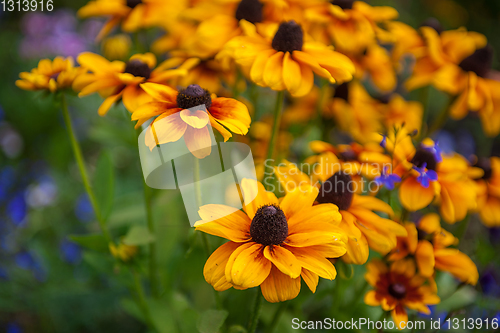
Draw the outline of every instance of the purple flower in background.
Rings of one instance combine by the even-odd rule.
[[[77,200],[75,206],[75,214],[78,219],[82,222],[89,222],[94,219],[94,214],[92,206],[88,197],[87,194],[82,194]]]
[[[34,258],[29,252],[19,252],[15,257],[15,262],[17,266],[23,269],[32,271],[35,278],[39,281],[44,281],[46,278],[46,273],[39,261]]]
[[[7,198],[8,192],[12,186],[14,182],[15,176],[15,171],[12,167],[8,166],[0,170],[0,202],[6,200]]]
[[[71,264],[77,264],[81,261],[82,255],[82,251],[80,247],[75,243],[67,240],[63,240],[60,245],[60,249],[62,256],[63,260]]]
[[[21,23],[22,30],[25,35],[20,45],[20,54],[26,58],[35,58],[52,57],[58,55],[66,57],[70,56],[75,57],[80,53],[92,49],[94,39],[96,35],[95,31],[98,31],[102,25],[99,21],[93,20],[86,21],[81,27],[78,27],[78,22],[75,16],[71,11],[63,10],[58,10],[51,13],[32,12],[25,15]]]
[[[387,141],[387,137],[384,135],[381,142],[380,141],[380,145],[382,148],[386,148]]]
[[[500,286],[497,274],[492,270],[488,268],[481,276],[479,280],[481,287],[482,290],[484,294],[496,297],[500,295]]]
[[[425,170],[427,165],[427,163],[423,163],[422,167],[420,168],[416,166],[413,166],[413,170],[414,169],[420,173],[420,174],[417,178],[417,180],[423,187],[428,188],[430,184],[430,181],[436,181],[438,178],[437,173],[433,170]]]
[[[395,183],[397,183],[401,182],[401,177],[395,174],[389,174],[388,171],[388,167],[386,167],[383,172],[381,176],[375,178],[375,182],[380,186],[384,186],[389,190],[393,190],[395,186]]]
[[[11,322],[7,324],[6,333],[22,333],[23,331],[21,327],[16,323],[12,322]]]
[[[19,191],[11,198],[6,207],[7,215],[16,226],[21,226],[25,223],[25,219],[27,214],[27,206],[25,198],[24,191]]]
[[[442,162],[442,152],[440,147],[438,141],[436,141],[433,146],[428,146],[424,144],[422,144],[422,148],[427,151],[433,154],[435,159],[435,160],[437,163]]]
[[[434,140],[435,142],[439,142],[439,146],[442,152],[446,154],[450,154],[457,150],[455,148],[456,146],[454,137],[450,132],[443,130],[441,130],[435,135]]]

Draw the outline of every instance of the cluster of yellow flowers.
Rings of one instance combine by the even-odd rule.
[[[393,7],[371,6],[362,1],[342,0],[194,0],[186,1],[154,0],[93,0],[78,11],[79,17],[105,16],[109,19],[97,38],[103,42],[104,54],[113,59],[123,59],[131,40],[123,35],[107,37],[116,25],[126,34],[153,27],[163,29],[165,34],[151,44],[151,51],[167,59],[158,65],[154,53],[135,54],[126,61],[110,60],[94,53],[82,53],[77,60],[80,67],[73,67],[72,59],[43,60],[31,73],[21,73],[17,86],[23,89],[56,91],[72,87],[82,97],[96,92],[104,99],[97,113],[104,116],[116,102],[121,101],[139,127],[152,118],[154,124],[168,115],[172,120],[156,129],[157,137],[145,137],[148,147],[184,138],[189,149],[196,155],[200,140],[210,140],[206,126],[209,122],[227,140],[234,134],[247,135],[256,100],[248,101],[240,95],[250,84],[290,93],[281,122],[267,123],[266,116],[256,119],[250,130],[250,142],[256,142],[254,153],[258,160],[273,156],[274,143],[271,129],[281,130],[277,144],[280,157],[288,158],[289,128],[295,124],[314,123],[316,118],[333,119],[339,130],[349,133],[355,143],[335,145],[322,141],[311,141],[308,146],[313,153],[306,161],[315,167],[305,172],[286,160],[272,169],[287,195],[279,199],[259,182],[257,198],[242,211],[219,205],[201,206],[197,229],[229,240],[210,256],[204,268],[205,279],[217,290],[244,289],[260,286],[264,297],[271,302],[286,301],[298,295],[302,278],[311,291],[315,292],[319,277],[332,280],[336,277],[335,260],[361,265],[367,262],[370,249],[384,256],[367,264],[366,281],[375,288],[366,295],[365,302],[391,312],[396,323],[407,320],[406,308],[429,313],[428,305],[439,303],[434,275],[436,270],[448,272],[464,283],[476,284],[479,272],[469,257],[456,249],[458,239],[441,227],[440,217],[451,224],[464,220],[468,214],[478,212],[486,226],[500,226],[500,159],[480,158],[472,162],[457,154],[443,154],[437,142],[425,137],[441,126],[448,117],[463,119],[469,112],[478,113],[486,136],[496,136],[500,131],[500,82],[491,79],[492,50],[483,35],[460,28],[443,32],[438,22],[429,20],[416,29],[396,20],[399,14]],[[428,128],[423,104],[403,99],[404,89],[411,90],[431,85],[450,95],[450,104],[436,128]],[[400,205],[375,198],[384,188],[398,192]],[[414,62],[409,79],[402,81],[403,59],[410,57]],[[194,113],[187,115],[188,109],[201,103],[206,104],[208,116]],[[243,194],[250,196],[254,186],[247,179],[241,185]],[[362,183],[367,179],[378,185],[364,194]],[[421,211],[421,219],[411,221],[409,212]]]

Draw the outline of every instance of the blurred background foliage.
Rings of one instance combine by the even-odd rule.
[[[129,271],[99,251],[109,251],[101,237],[75,164],[59,108],[52,97],[20,90],[13,85],[20,72],[34,68],[41,57],[74,56],[85,50],[100,52],[93,40],[103,21],[98,20],[77,21],[74,13],[87,1],[57,0],[51,13],[30,13],[0,12],[0,181],[0,332],[145,332],[141,314],[128,290],[134,283]],[[224,328],[228,333],[244,332],[252,305],[254,290],[239,291],[231,290],[222,293],[224,304],[238,311],[216,311],[212,287],[204,281],[202,271],[206,258],[199,236],[189,226],[178,191],[154,191],[154,220],[156,224],[162,298],[150,301],[151,319],[162,332],[216,332],[225,320]],[[106,172],[113,172],[112,213],[108,222],[115,237],[125,236],[131,228],[145,226],[142,177],[133,127],[125,108],[117,106],[103,119],[96,112],[100,101],[97,96],[81,99],[70,97],[69,105],[91,174],[95,181],[100,156],[109,156],[111,164]],[[477,287],[456,288],[458,283],[445,273],[437,276],[443,302],[433,309],[432,316],[444,318],[457,309],[463,309],[458,315],[477,318],[493,318],[500,307],[500,259],[500,230],[486,228],[476,220],[463,233],[461,249],[477,263],[481,278]],[[365,306],[359,296],[364,287],[364,267],[352,267],[339,264],[339,277],[333,282],[321,281],[315,296],[307,291],[283,305],[264,303],[262,319],[267,326],[276,325],[276,332],[292,332],[291,321],[295,317],[305,320],[320,320],[328,316],[343,320],[362,317],[379,318],[382,310]],[[371,5],[391,5],[400,12],[400,20],[416,27],[428,17],[437,17],[447,29],[463,26],[486,35],[496,51],[500,49],[500,2],[496,0],[371,0]],[[481,129],[471,125],[467,131],[455,131],[453,123],[448,123],[443,137],[464,155],[474,153],[483,146],[475,140],[475,132]],[[138,270],[146,270],[142,258],[147,249],[142,245],[136,266]],[[281,305],[285,311],[279,322],[273,324],[273,315]],[[211,236],[210,241],[212,249],[223,241]],[[497,51],[493,67],[500,70]],[[500,155],[499,144],[494,144],[494,155]],[[89,244],[95,250],[83,250],[81,244]],[[137,239],[137,244],[145,244],[149,240]]]

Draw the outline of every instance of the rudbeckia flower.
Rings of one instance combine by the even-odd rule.
[[[402,260],[394,262],[388,267],[385,263],[380,260],[374,260],[367,264],[367,272],[365,276],[366,281],[375,289],[368,292],[365,296],[364,300],[367,305],[374,306],[381,306],[384,311],[391,311],[392,319],[399,328],[403,329],[408,321],[407,309],[413,309],[425,314],[430,314],[431,312],[428,306],[438,304],[440,300],[435,291],[431,286],[425,284],[426,279],[416,273],[416,268],[414,262],[410,260]]]
[[[258,85],[270,88],[274,90],[288,90],[292,96],[297,97],[304,96],[310,92],[314,83],[313,72],[327,79],[332,83],[350,81],[355,70],[351,61],[345,56],[320,43],[312,41],[303,31],[302,27],[293,20],[279,24],[271,24],[255,27],[248,31],[246,36],[236,37],[227,43],[222,53],[226,57],[231,57],[242,67],[243,71],[254,82]]]
[[[500,158],[496,157],[492,157],[490,158],[479,158],[474,166],[474,167],[482,170],[482,175],[478,177],[474,177],[478,188],[478,207],[477,211],[479,212],[483,224],[491,228],[500,226]]]
[[[97,41],[108,35],[111,30],[120,23],[124,32],[134,32],[142,28],[150,27],[154,25],[160,25],[163,20],[167,20],[176,18],[169,15],[170,12],[171,2],[162,0],[91,0],[76,13],[80,18],[97,17],[103,16],[110,17],[97,36]]]
[[[245,178],[241,184],[244,198],[255,197],[253,201],[243,207],[244,211],[222,205],[205,205],[200,208],[199,213],[201,220],[195,224],[195,229],[230,240],[211,254],[204,267],[204,278],[219,292],[230,288],[245,289],[260,286],[263,295],[268,302],[286,301],[294,298],[300,293],[301,279],[303,279],[311,291],[315,292],[319,277],[333,280],[336,276],[335,266],[326,258],[337,258],[345,253],[345,234],[337,227],[340,217],[337,207],[330,204],[312,205],[319,191],[311,187],[306,191],[298,189],[288,194],[280,201],[272,193],[265,190],[262,184]]]
[[[128,62],[115,61],[111,62],[99,55],[90,52],[78,55],[78,61],[81,66],[89,70],[89,73],[80,76],[76,79],[72,87],[79,92],[79,97],[87,96],[93,93],[97,92],[105,99],[98,110],[99,115],[103,116],[108,112],[112,105],[121,99],[128,110],[132,112],[141,105],[151,100],[151,98],[139,85],[145,82],[163,83],[172,78],[186,74],[186,69],[165,70],[161,68],[155,68],[156,64],[156,58],[152,53],[138,54],[132,56]]]
[[[383,37],[388,34],[378,27],[379,24],[392,20],[398,17],[398,12],[394,8],[387,6],[377,6],[373,7],[362,1],[344,0],[336,0],[329,2],[324,2],[318,6],[314,6],[305,10],[305,18],[312,24],[311,33],[326,44],[329,40],[333,41],[334,46],[343,52],[356,53],[361,53],[368,47],[376,42],[377,37]]]
[[[210,138],[206,125],[210,122],[211,126],[221,133],[226,141],[232,136],[231,132],[243,135],[247,133],[251,120],[246,106],[237,100],[229,98],[217,97],[198,85],[191,85],[179,92],[168,86],[149,82],[141,85],[141,89],[145,90],[153,101],[144,104],[132,113],[132,121],[137,120],[136,128],[151,118],[156,117],[150,125],[150,129],[154,126],[155,138],[152,130],[147,130],[150,135],[146,135],[146,145],[152,149],[158,144],[176,141],[180,139],[185,131],[187,134],[196,132],[203,136],[191,142],[192,146],[188,143],[188,148],[193,152],[201,148],[195,143],[207,142]],[[189,109],[200,105],[205,105],[206,111],[195,112],[193,115]]]
[[[320,182],[309,183],[319,188],[319,193],[316,199],[317,203],[330,203],[337,206],[342,217],[340,227],[348,234],[347,253],[341,258],[346,262],[358,264],[364,264],[368,258],[369,247],[380,253],[385,254],[392,250],[397,244],[397,236],[406,236],[406,231],[403,226],[389,219],[380,217],[374,211],[381,212],[393,216],[393,209],[382,200],[369,196],[363,196],[355,193],[357,184],[347,170],[352,167],[351,172],[357,169],[355,163],[350,166],[340,163],[334,156],[325,154],[318,159],[318,163],[309,168],[312,175],[319,178]],[[275,174],[286,191],[295,188],[303,188],[305,184],[302,179],[306,180],[310,178],[294,165],[276,166]]]
[[[53,61],[46,59],[40,60],[37,68],[32,69],[31,72],[24,72],[20,73],[20,80],[15,81],[16,86],[25,90],[46,90],[53,92],[63,89],[70,88],[77,77],[84,74],[86,70],[80,67],[74,67],[72,58],[56,57]]]
[[[463,219],[469,210],[476,208],[476,187],[468,174],[468,164],[464,157],[457,154],[441,156],[440,151],[432,140],[426,139],[415,152],[407,156],[407,161],[403,161],[395,171],[404,179],[399,189],[399,197],[403,206],[410,211],[416,211],[429,205],[434,199],[439,206],[441,214],[446,222],[454,223]]]
[[[395,261],[410,257],[414,259],[419,270],[419,274],[427,278],[432,277],[435,269],[448,272],[457,278],[462,282],[475,285],[477,283],[479,275],[476,266],[468,256],[457,249],[449,246],[458,245],[458,239],[440,226],[440,219],[437,214],[431,213],[422,217],[418,223],[404,223],[408,233],[408,237],[398,237],[398,245],[389,255],[388,260]]]

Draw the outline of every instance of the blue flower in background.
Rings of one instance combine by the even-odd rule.
[[[83,194],[77,199],[75,207],[75,214],[78,219],[82,222],[89,222],[94,219],[94,214],[92,206],[88,197],[87,194]]]
[[[23,331],[21,327],[16,323],[10,322],[12,323],[8,323],[7,326],[6,333],[22,333]]]
[[[442,151],[439,145],[438,141],[436,141],[433,146],[428,146],[424,144],[422,144],[422,148],[427,151],[433,154],[435,159],[435,160],[437,163],[442,162]]]
[[[82,251],[80,247],[75,243],[67,240],[63,240],[60,245],[60,250],[62,254],[63,260],[71,264],[77,264],[81,261],[82,255]]]
[[[11,188],[14,182],[15,178],[15,170],[11,166],[7,166],[0,170],[0,202],[1,202],[7,199],[9,191]]]
[[[32,271],[35,278],[39,281],[44,281],[46,278],[46,272],[38,261],[28,252],[19,252],[15,257],[15,261],[18,267],[23,269]]]
[[[387,140],[387,138],[384,134],[382,141],[381,140],[380,145],[382,148],[386,148]]]
[[[417,180],[423,187],[428,188],[430,184],[430,181],[436,181],[438,178],[437,173],[433,170],[425,170],[427,165],[427,163],[423,163],[422,167],[413,166],[413,170],[414,169],[420,173],[420,174],[417,178]]]
[[[452,153],[456,150],[455,147],[456,146],[454,137],[450,132],[443,130],[437,133],[434,139],[435,142],[439,142],[439,146],[442,152],[446,153],[444,154],[450,154]]]
[[[15,225],[20,226],[24,224],[27,213],[27,206],[25,198],[24,191],[19,191],[12,197],[8,203],[6,208],[7,216],[9,216],[11,220]]]
[[[496,297],[496,296],[500,295],[500,285],[498,280],[494,271],[490,269],[487,269],[481,276],[479,280],[481,287],[482,290],[484,294]]]
[[[6,280],[8,279],[8,275],[7,270],[3,269],[5,268],[0,267],[0,279]]]
[[[384,186],[389,190],[393,190],[395,186],[395,183],[397,183],[401,182],[401,177],[395,174],[389,174],[388,172],[388,168],[386,167],[383,172],[381,176],[375,178],[375,182],[380,186]]]

